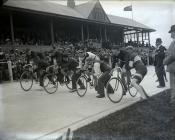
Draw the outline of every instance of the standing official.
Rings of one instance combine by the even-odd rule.
[[[166,49],[163,45],[162,47],[162,42],[161,38],[157,38],[156,40],[156,44],[155,59],[154,63],[155,69],[155,71],[158,78],[159,85],[156,87],[161,88],[165,87],[164,75],[165,71],[164,68],[163,61],[165,57],[165,53]]]
[[[173,40],[171,43],[167,52],[167,56],[164,61],[164,64],[167,65],[167,70],[170,74],[170,80],[171,96],[171,103],[175,103],[175,25],[172,25],[170,30],[169,33],[171,33],[171,37]]]

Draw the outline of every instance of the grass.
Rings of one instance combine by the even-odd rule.
[[[137,103],[122,110],[118,111],[103,118],[99,120],[81,128],[75,131],[74,134],[73,140],[175,140],[175,108],[169,103],[170,99],[170,95],[169,90],[166,90],[152,97],[148,100],[143,101]]]

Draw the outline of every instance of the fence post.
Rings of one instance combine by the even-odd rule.
[[[11,82],[13,82],[13,78],[12,65],[11,61],[7,61],[9,74],[9,78]]]
[[[112,59],[110,55],[109,58],[109,66],[112,67]]]

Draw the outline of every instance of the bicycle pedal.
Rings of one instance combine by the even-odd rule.
[[[61,86],[64,86],[66,84],[64,83],[60,83]]]

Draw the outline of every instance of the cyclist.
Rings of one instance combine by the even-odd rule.
[[[37,71],[39,78],[40,86],[44,87],[43,86],[43,80],[45,72],[42,70],[45,70],[49,65],[48,61],[43,53],[38,53],[38,57],[39,57],[38,61],[36,61],[37,67]]]
[[[119,49],[116,48],[111,51],[113,52],[112,57],[113,59],[112,68],[119,67],[122,69],[121,76],[122,81],[124,85],[124,95],[126,95],[127,88],[125,78],[126,76],[128,83],[130,80],[130,78],[129,78],[131,75],[130,68],[128,67],[129,61],[129,54],[126,50],[125,48]]]
[[[68,52],[66,55],[66,52],[63,56],[63,62],[64,62],[61,66],[62,69],[62,73],[64,73],[63,77],[65,74],[66,78],[68,78],[69,80],[68,73],[68,72],[73,71],[72,80],[72,90],[69,92],[73,92],[76,91],[76,82],[78,78],[78,77],[81,75],[77,74],[77,70],[78,62],[76,59],[69,57],[69,56]],[[80,87],[84,89],[85,88],[83,84],[84,83],[79,82],[78,85],[79,83]]]
[[[104,56],[103,57],[102,55],[101,60],[95,60],[95,61],[100,63],[100,69],[102,73],[98,78],[97,87],[97,92],[99,95],[95,97],[100,98],[101,98],[105,97],[104,88],[105,88],[107,83],[111,76],[110,74],[111,70],[111,67],[109,65],[109,57],[108,59],[107,55]],[[107,90],[111,93],[112,93],[114,92],[111,86],[109,85]]]
[[[51,63],[55,65],[59,66],[57,77],[57,81],[58,80],[60,84],[63,84],[64,80],[64,76],[61,70],[61,66],[62,66],[64,62],[63,61],[63,50],[64,49],[60,48],[57,50],[53,50],[51,57]]]
[[[99,64],[100,59],[99,56],[96,55],[96,54],[89,52],[81,52],[83,53],[79,53],[79,56],[84,58],[83,61],[85,64],[84,63],[83,69],[88,69],[89,63],[90,62],[94,62],[93,65],[94,76],[99,76],[101,73],[100,66],[100,62]],[[90,79],[91,78],[87,79],[90,80]]]
[[[133,80],[132,78],[131,85],[135,88],[136,88],[139,93],[140,93],[141,97],[142,100],[147,99],[149,97],[142,86],[138,84],[140,84],[140,83],[143,79],[147,72],[147,68],[146,67],[143,63],[140,56],[135,52],[133,46],[128,46],[126,49],[126,50],[129,54],[130,55],[128,67],[133,68],[135,68],[136,72],[134,75]]]

